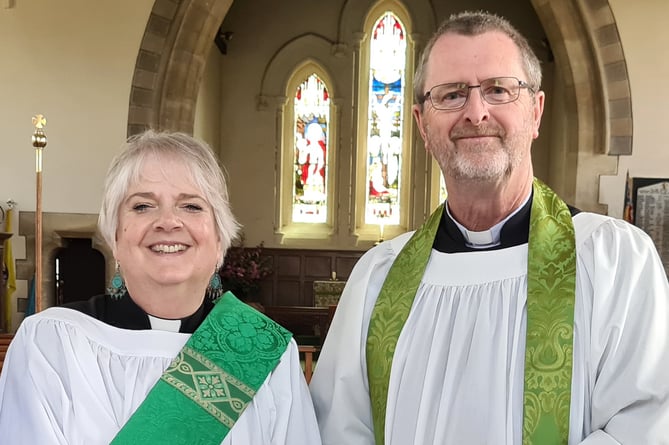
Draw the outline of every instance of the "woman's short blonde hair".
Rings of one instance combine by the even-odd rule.
[[[101,209],[99,214],[98,225],[101,234],[110,247],[115,251],[119,209],[130,187],[139,181],[143,165],[147,158],[154,157],[161,159],[176,159],[183,163],[191,173],[192,180],[212,209],[221,245],[222,254],[218,261],[219,266],[233,240],[237,237],[239,225],[231,211],[225,176],[211,148],[205,143],[183,133],[173,132],[157,132],[153,130],[149,130],[131,137],[126,141],[124,150],[112,161],[105,179]]]

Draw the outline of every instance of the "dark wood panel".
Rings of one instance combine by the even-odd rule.
[[[271,275],[264,279],[261,285],[257,301],[264,306],[314,306],[313,281],[330,280],[334,271],[338,280],[345,281],[349,276],[354,265],[365,251],[345,251],[329,250],[264,248],[263,256],[269,257],[274,267]]]
[[[278,279],[276,288],[274,291],[276,301],[280,301],[284,305],[290,306],[301,305],[301,282],[298,280]],[[260,302],[264,305],[266,303]]]
[[[313,285],[314,279],[305,279],[302,283],[302,300],[304,301],[304,305],[311,306],[315,306],[314,301]]]
[[[301,258],[299,255],[288,254],[284,255],[276,255],[275,258],[274,264],[277,264],[278,267],[275,269],[279,276],[299,276],[301,268]]]
[[[357,262],[359,258],[338,257],[335,258],[336,264],[335,270],[337,273],[337,277],[342,276],[348,277],[350,274],[354,266]]]
[[[332,265],[332,261],[331,257],[323,256],[305,255],[305,275],[311,277],[329,276],[333,270]]]

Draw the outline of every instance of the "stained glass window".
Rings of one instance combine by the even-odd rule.
[[[304,223],[326,223],[328,201],[327,197],[328,153],[328,133],[330,105],[330,101],[327,87],[320,77],[314,73],[308,76],[296,89],[294,100],[295,132],[294,143],[293,204],[292,221]]]
[[[404,26],[393,13],[387,12],[374,24],[370,46],[369,106],[367,140],[367,155],[366,176],[367,188],[365,208],[365,223],[384,225],[398,224],[400,219],[400,199],[402,156],[403,101],[405,88],[406,42]]]

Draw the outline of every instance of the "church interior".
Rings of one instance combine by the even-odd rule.
[[[250,288],[248,301],[266,309],[267,314],[297,330],[306,345],[317,348],[326,333],[338,295],[358,258],[377,242],[417,228],[443,199],[438,166],[426,153],[411,114],[413,72],[424,45],[442,20],[461,10],[486,10],[507,17],[529,40],[542,63],[547,100],[540,135],[533,146],[534,173],[576,208],[623,218],[627,178],[669,178],[669,151],[661,135],[669,92],[661,83],[669,79],[669,30],[665,25],[669,4],[666,0],[567,0],[563,1],[421,0],[238,1],[228,0],[119,0],[114,2],[1,0],[0,5],[0,204],[5,258],[12,255],[3,280],[12,279],[14,287],[0,286],[0,333],[12,336],[29,308],[36,269],[41,269],[41,290],[36,297],[41,309],[103,292],[114,270],[113,256],[96,230],[103,176],[127,137],[149,128],[186,132],[209,143],[226,171],[232,208],[244,231],[236,250],[241,261],[257,258],[267,270]],[[46,118],[40,193],[36,196],[35,149],[30,140],[36,129],[30,119],[40,114]],[[384,38],[402,41],[401,58],[393,58],[373,45]],[[324,111],[320,119],[301,109],[315,87]],[[391,71],[381,88],[370,79],[373,69]],[[387,153],[373,146],[388,131]],[[387,130],[381,125],[388,104],[393,105]],[[41,252],[36,256],[37,220],[41,229]]]

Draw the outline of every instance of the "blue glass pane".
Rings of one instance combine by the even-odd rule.
[[[402,157],[402,133],[404,112],[406,49],[405,32],[403,26],[393,14],[387,12],[374,25],[373,37],[370,43],[369,106],[367,141],[367,180],[368,186],[365,209],[365,223],[385,225],[399,223]]]

